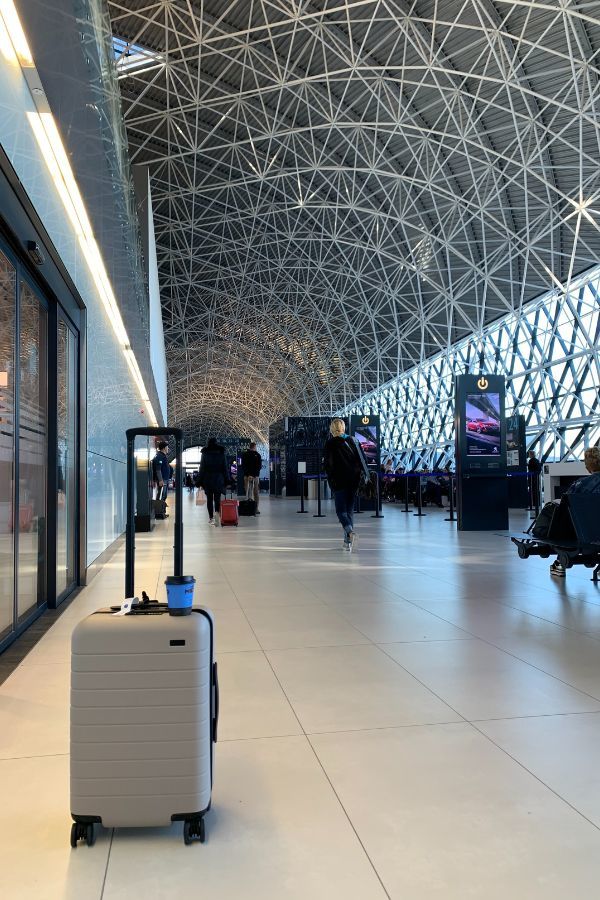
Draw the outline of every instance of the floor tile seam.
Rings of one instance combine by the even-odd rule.
[[[326,769],[324,764],[311,740],[309,735],[306,735],[306,739],[320,768],[352,831],[381,887],[388,900],[392,900],[391,894],[386,887],[384,881],[360,836],[358,831],[352,819],[332,781]]]
[[[384,645],[376,644],[377,648],[388,658],[413,679],[418,683],[429,693],[437,698],[443,705],[449,709],[459,717],[459,721],[468,723],[468,719],[464,716],[448,702],[435,691],[393,657],[385,651]]]
[[[366,575],[362,575],[366,580],[396,597],[400,598],[402,600],[413,603],[410,599],[401,594],[388,588],[386,588],[373,578]],[[412,569],[411,573],[417,576],[422,576],[428,578],[432,578],[425,571]]]
[[[99,900],[103,900],[105,891],[111,855],[112,848],[115,834],[115,829],[112,827],[106,861],[102,883],[99,898]]]
[[[225,738],[219,737],[218,743],[223,744],[246,743],[255,741],[276,740],[281,740],[291,738],[305,738],[308,736],[303,732],[296,732],[292,733],[257,735],[248,737],[230,738]]]
[[[306,732],[300,719],[293,706],[289,697],[284,689],[282,684],[271,662],[267,653],[261,643],[244,610],[242,608],[242,613],[253,635],[259,646],[268,665],[271,670],[276,681],[297,723],[300,728],[303,735],[306,736]],[[237,595],[232,585],[230,583],[230,586],[237,600],[238,599]]]
[[[484,718],[475,718],[468,720],[470,724],[483,724],[491,722],[507,722],[534,719],[540,719],[563,718],[571,716],[600,716],[600,709],[596,710],[558,712],[532,714],[509,716],[500,716]]]
[[[485,598],[484,602],[492,602],[499,606],[516,611],[533,619],[551,624],[555,627],[572,633],[591,637],[600,643],[600,636],[597,638],[593,636],[553,621],[544,617],[528,612],[503,601],[497,600],[493,598]],[[456,624],[438,613],[432,611],[407,598],[402,598],[418,609],[431,615],[463,631],[467,634],[471,635],[482,640],[485,640],[462,626]]]
[[[457,719],[450,719],[446,721],[434,722],[413,722],[379,726],[375,725],[357,728],[352,727],[336,729],[328,729],[316,731],[312,730],[306,732],[307,737],[316,737],[329,735],[344,734],[351,735],[372,732],[403,731],[411,729],[428,728],[439,728],[451,726],[457,726],[466,727],[472,723],[462,717]]]
[[[541,621],[546,622],[564,630],[583,635],[589,636],[588,634],[577,629],[560,623],[541,615],[527,611],[504,600],[500,600],[489,596],[484,602],[490,601],[499,605],[516,611],[522,614]],[[548,596],[550,597],[555,596],[548,590]],[[576,601],[579,603],[587,601]],[[592,606],[595,604],[590,604],[588,605]]]
[[[265,653],[276,652],[283,652],[299,650],[318,649],[326,649],[345,648],[371,646],[377,646],[375,642],[367,638],[363,640],[350,643],[304,644],[300,645],[275,647],[263,647],[261,644],[261,648]]]
[[[480,638],[478,639],[511,657],[540,672],[577,692],[593,700],[600,704],[600,696],[596,696],[588,692],[581,689],[537,665],[526,660],[521,657],[516,653],[508,650],[494,643],[492,639]]]
[[[370,638],[347,618],[343,614],[337,610],[334,612],[339,612],[340,616],[352,627],[366,638],[373,644],[376,646],[380,643]],[[425,639],[420,641],[391,641],[388,643],[429,643],[434,641]],[[460,640],[471,639],[471,636],[466,638],[455,638],[449,640]],[[464,634],[470,635],[470,633],[463,629],[458,626],[452,626],[460,629],[466,633]],[[434,639],[443,641],[448,639]],[[449,621],[447,624],[453,625]],[[427,612],[426,610],[422,610],[423,612]]]
[[[47,759],[67,757],[71,756],[69,752],[63,753],[41,754],[20,755],[8,757],[0,756],[0,766],[3,762],[7,762],[20,760]]]
[[[543,786],[548,791],[597,831],[600,832],[600,825],[596,823],[575,806],[566,798],[518,759],[477,726],[473,721],[470,724],[472,728],[535,780],[539,784]]]

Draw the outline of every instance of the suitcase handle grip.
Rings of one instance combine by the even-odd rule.
[[[133,597],[135,592],[135,482],[134,459],[135,438],[139,435],[152,436],[174,436],[176,441],[175,494],[176,502],[174,536],[174,575],[179,576],[183,575],[183,472],[182,465],[183,443],[183,431],[179,428],[157,427],[138,427],[126,430],[127,444],[127,509],[126,532],[125,589],[125,597]]]
[[[219,687],[217,665],[216,660],[213,664],[213,677],[214,699],[213,724],[213,742],[217,743],[217,731],[219,715],[219,707],[220,703],[219,698]]]

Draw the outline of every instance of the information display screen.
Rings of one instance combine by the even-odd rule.
[[[466,400],[466,444],[468,457],[493,456],[499,456],[501,448],[500,402],[499,393],[488,393],[468,394]]]
[[[367,462],[371,466],[376,466],[378,459],[378,452],[377,429],[377,425],[365,425],[361,424],[355,428],[354,436],[359,441]]]

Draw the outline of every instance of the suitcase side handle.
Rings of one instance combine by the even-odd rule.
[[[219,713],[219,688],[217,664],[216,660],[213,664],[213,686],[214,698],[212,738],[213,742],[217,743],[217,737]]]
[[[125,588],[125,597],[133,597],[135,592],[135,476],[134,459],[135,439],[137,435],[156,436],[166,435],[175,437],[176,444],[175,489],[176,508],[175,513],[174,538],[174,575],[179,576],[183,575],[183,476],[182,465],[183,443],[183,431],[179,428],[155,427],[128,428],[126,432],[127,442],[127,508],[126,531]]]

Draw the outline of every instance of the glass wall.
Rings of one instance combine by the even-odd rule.
[[[47,380],[47,344],[48,338],[47,311],[41,299],[26,281],[21,281],[19,293],[19,391],[18,395],[19,437],[17,458],[18,472],[18,515],[14,516],[14,530],[18,528],[17,561],[17,617],[19,621],[46,598],[46,506],[48,403]]]
[[[56,564],[56,592],[58,597],[74,584],[76,577],[75,563],[77,540],[77,491],[77,413],[78,409],[77,382],[77,337],[64,320],[59,318],[57,336],[57,434],[56,475],[57,479]]]
[[[14,380],[15,363],[16,272],[6,257],[0,251],[0,640],[13,629],[14,609],[14,533],[12,525],[13,512],[14,458],[15,385]]]
[[[29,276],[20,260],[0,245],[0,645],[5,644],[34,617],[38,608],[63,597],[76,583],[78,550],[78,336],[56,304]],[[48,498],[55,479],[49,478],[50,466],[56,467],[56,497]],[[49,446],[49,433],[54,434],[54,413],[56,409],[56,445]],[[56,366],[48,364],[56,345]],[[54,571],[49,570],[56,557],[56,591],[54,584]]]
[[[600,442],[600,357],[597,350],[600,337],[600,267],[596,267],[559,290],[553,290],[489,326],[482,333],[460,341],[347,408],[345,414],[377,412],[381,415],[382,435],[382,458],[408,470],[424,467],[440,468],[454,459],[454,379],[456,375],[481,371],[506,376],[506,414],[519,413],[525,415],[528,446],[535,447],[542,459],[550,461],[582,458],[584,449]]]

